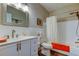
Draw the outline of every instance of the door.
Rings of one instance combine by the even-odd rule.
[[[25,40],[27,41],[22,41],[21,44],[21,50],[19,52],[21,57],[22,56],[30,56],[30,40]]]
[[[17,50],[17,48],[16,43],[14,44],[12,44],[0,47],[0,56],[17,56],[18,55]]]
[[[31,47],[31,56],[37,56],[38,54],[38,40],[36,39],[32,39],[30,43],[31,43],[30,47],[31,45],[30,49]]]

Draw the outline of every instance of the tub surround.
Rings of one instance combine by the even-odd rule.
[[[79,52],[78,54],[79,48],[77,47],[78,48],[74,47],[69,46],[71,45],[65,44],[63,44],[54,42],[52,43],[56,43],[56,46],[55,44],[53,48],[53,44],[48,44],[44,43],[42,44],[43,48],[42,46],[42,52],[41,53],[45,55],[49,55],[50,57],[50,55],[57,56],[66,56],[64,55],[69,56],[79,56]],[[65,51],[63,50],[62,49],[62,48],[66,50]],[[54,55],[55,52],[56,55]],[[62,47],[63,46],[65,47]],[[44,50],[45,50],[45,51],[44,52]],[[50,51],[49,52],[49,50],[50,50]],[[47,53],[48,52],[50,53]]]
[[[51,49],[51,51],[53,51],[57,53],[62,54],[62,56],[66,56],[65,55],[69,56],[71,54],[68,52],[63,51],[56,49]]]
[[[67,44],[56,43],[56,42],[54,42],[50,44],[46,44],[46,43],[44,43],[42,44],[43,47],[42,47],[42,54],[44,54],[44,55],[49,55],[49,56],[51,55],[54,54],[55,51],[56,53],[59,53],[63,55],[73,55],[71,54],[71,51],[69,47]],[[51,53],[50,51],[54,51],[54,52]],[[65,49],[65,52],[64,49]],[[66,49],[65,48],[66,48]],[[48,53],[47,53],[48,52]]]
[[[70,56],[79,56],[79,52],[78,54],[79,48],[74,48],[76,47],[72,48],[71,47],[70,52],[62,51],[63,50],[53,49],[53,48],[49,50],[57,52],[58,53],[63,54],[62,57],[63,55]],[[76,53],[76,51],[77,51],[77,52]]]

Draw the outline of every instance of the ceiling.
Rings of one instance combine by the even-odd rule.
[[[41,3],[42,6],[49,12],[51,12],[59,8],[61,8],[67,5],[73,4],[71,3]]]

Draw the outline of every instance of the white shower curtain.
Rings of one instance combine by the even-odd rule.
[[[47,18],[46,21],[46,30],[47,38],[49,43],[53,42],[57,42],[57,21],[56,16],[51,16]]]

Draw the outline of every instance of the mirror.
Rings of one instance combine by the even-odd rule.
[[[22,9],[18,9],[12,6],[8,5],[6,7],[6,14],[5,12],[6,16],[5,23],[7,25],[17,26],[28,27],[29,21],[29,13],[28,12],[24,12]]]

